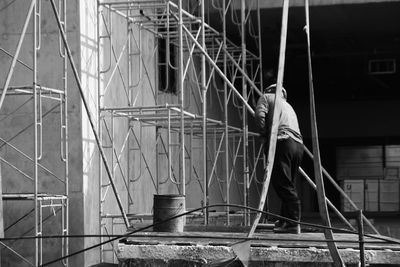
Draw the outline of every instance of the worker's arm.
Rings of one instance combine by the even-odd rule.
[[[257,104],[255,112],[255,121],[257,128],[258,132],[262,135],[260,136],[266,136],[268,131],[267,130],[268,128],[266,124],[267,122],[267,115],[269,111],[269,106],[267,101],[267,97],[261,96],[258,101]]]

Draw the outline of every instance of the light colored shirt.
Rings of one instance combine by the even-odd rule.
[[[300,143],[303,143],[302,138],[299,127],[297,116],[294,110],[290,104],[281,96],[277,112],[279,112],[278,133],[277,138],[278,140],[290,138]],[[266,136],[269,134],[272,123],[272,111],[271,113],[273,107],[275,94],[268,93],[263,95],[265,97],[260,97],[257,103],[255,114],[255,120],[260,133],[262,136]]]

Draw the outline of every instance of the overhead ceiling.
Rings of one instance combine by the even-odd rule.
[[[400,84],[399,71],[395,75],[372,77],[366,74],[368,60],[375,58],[395,58],[399,69],[400,65],[400,2],[381,2],[379,3],[313,6],[310,9],[311,40],[316,84],[326,88],[324,94],[328,100],[331,96],[330,92],[339,86],[345,85],[360,93],[359,87],[371,89],[362,89],[363,95],[357,92],[359,99],[365,96],[373,97],[377,87],[388,90],[393,94],[400,98]],[[305,20],[305,14],[304,7],[290,7],[289,12],[285,80],[286,85],[303,88],[307,88],[307,72],[306,42],[304,30]],[[267,8],[261,10],[262,48],[264,69],[277,69],[282,13],[282,8]],[[240,45],[240,40],[236,25],[228,23],[228,35]],[[251,37],[246,36],[249,49],[256,49]],[[220,27],[220,22],[210,21],[216,28]],[[256,13],[252,11],[252,19],[256,22]],[[299,90],[299,97],[303,92]]]

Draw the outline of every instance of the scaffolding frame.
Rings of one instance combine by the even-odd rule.
[[[42,0],[31,0],[14,54],[2,48],[2,52],[12,58],[3,87],[1,89],[0,110],[4,104],[5,98],[26,100],[16,108],[5,114],[2,120],[13,119],[16,113],[28,105],[32,105],[33,122],[27,125],[18,131],[14,132],[12,136],[7,139],[0,137],[1,143],[0,148],[7,150],[7,154],[1,156],[0,160],[5,168],[19,179],[25,178],[33,183],[33,188],[26,192],[1,193],[4,201],[23,201],[32,203],[33,208],[6,227],[5,232],[22,222],[33,216],[33,227],[20,235],[22,237],[28,235],[32,230],[35,236],[33,262],[28,259],[28,255],[24,255],[23,251],[19,252],[12,248],[15,241],[8,245],[2,242],[3,247],[31,266],[38,266],[43,264],[43,239],[40,238],[46,228],[45,222],[52,217],[57,217],[60,222],[60,236],[68,236],[69,230],[69,198],[68,194],[69,186],[69,171],[68,138],[67,63],[65,55],[65,49],[60,40],[58,51],[62,73],[60,78],[63,85],[61,89],[42,86],[39,78],[40,72],[38,66],[38,54],[41,48],[42,31],[41,27],[42,15]],[[62,175],[58,174],[49,164],[41,163],[46,151],[54,151],[54,147],[44,147],[43,132],[46,117],[57,113],[59,124],[59,142],[58,151],[61,163]],[[10,86],[17,62],[29,70],[31,74],[31,84]],[[32,29],[32,43],[30,47],[32,54],[32,62],[31,66],[18,59],[30,24]],[[32,144],[33,148],[31,152],[27,152],[25,148],[26,144],[14,145],[13,140],[33,128],[33,140],[27,142]],[[40,187],[39,182],[46,177],[56,180],[61,184],[61,190]],[[58,0],[58,9],[61,16],[62,27],[66,30],[66,0]],[[61,241],[60,251],[62,256],[68,255],[68,238],[64,237]],[[18,161],[30,162],[30,167],[19,166]],[[68,267],[68,259],[64,259],[61,264]],[[8,154],[16,156],[13,160],[6,159]],[[48,216],[44,214],[47,209],[51,212]],[[45,107],[53,103],[46,112]]]
[[[158,0],[150,1],[127,1],[99,2],[98,13],[106,12],[110,23],[112,15],[126,19],[128,36],[132,33],[132,28],[136,27],[139,37],[139,41],[132,35],[137,51],[132,50],[133,45],[128,42],[128,76],[127,96],[133,96],[127,102],[127,106],[103,107],[100,99],[100,120],[109,117],[111,127],[107,127],[109,146],[112,147],[112,167],[119,168],[122,174],[122,166],[118,160],[125,146],[126,142],[116,152],[114,141],[114,121],[125,117],[129,126],[124,140],[128,139],[130,134],[134,137],[137,147],[132,149],[138,151],[140,164],[150,175],[155,191],[159,193],[159,184],[170,182],[175,185],[178,192],[184,195],[186,186],[191,182],[193,173],[203,195],[202,205],[208,205],[210,201],[209,189],[212,181],[225,182],[225,191],[219,182],[219,189],[224,203],[230,204],[231,195],[232,176],[236,174],[233,167],[230,172],[226,171],[223,180],[214,174],[219,154],[224,153],[224,165],[227,170],[234,166],[240,157],[242,180],[235,180],[243,187],[240,193],[244,205],[248,205],[248,193],[252,183],[264,184],[255,175],[258,166],[266,167],[262,145],[257,151],[255,147],[257,135],[248,131],[248,113],[255,114],[249,101],[262,95],[262,58],[261,27],[259,0],[248,1],[238,0],[235,8],[232,1],[199,1],[198,10],[191,9],[190,2]],[[158,59],[157,63],[164,65],[166,81],[172,72],[177,72],[177,96],[173,104],[159,102],[160,90],[160,85],[152,85],[141,50],[141,31],[151,32],[156,39],[164,39],[177,50],[177,60],[171,60],[173,50],[166,44],[165,60]],[[155,174],[151,172],[141,147],[142,129],[146,127],[154,127],[156,131],[155,153],[166,157],[168,174],[165,179],[160,179],[159,162]],[[99,90],[107,90],[113,76],[119,68],[124,47],[118,57],[114,50],[111,31],[106,30],[107,34],[99,37],[99,63],[101,58],[107,58],[100,49],[102,40],[108,39],[110,65],[99,75],[111,72],[108,79],[104,78],[106,87],[99,86]],[[143,72],[147,76],[155,103],[148,106],[136,104],[140,84],[143,80]],[[206,106],[211,96],[206,96],[212,85],[224,114],[222,120],[212,120]],[[206,22],[210,5],[220,16],[222,23],[222,32],[217,31]],[[241,37],[240,46],[228,39],[226,26],[228,18],[235,24]],[[238,115],[243,123],[240,127],[232,127],[229,123],[229,115],[228,106],[230,102],[239,110]],[[196,149],[201,149],[203,178],[198,176],[199,171],[192,164],[192,155]],[[196,94],[201,103],[194,103],[198,108],[198,113],[189,111],[190,102],[186,101],[189,94]],[[139,77],[134,83],[132,79],[132,55],[138,56],[136,63],[139,67]],[[345,217],[327,200],[328,205],[350,229],[354,229]],[[247,32],[258,49],[257,55],[247,49]],[[249,212],[243,211],[243,225],[250,225],[251,219]],[[313,182],[301,168],[300,172],[312,188],[316,188]],[[231,211],[226,207],[225,212],[227,226],[231,223]],[[223,90],[219,89],[216,80],[217,73],[223,81]],[[207,209],[203,212],[204,224],[209,223],[209,213]],[[175,154],[179,155],[179,164],[173,164],[171,158]],[[324,169],[324,173],[337,189],[337,184]],[[251,10],[255,10],[257,21],[253,22],[250,15]],[[192,63],[197,56],[201,63],[196,66]],[[210,143],[214,144],[214,156],[208,147]],[[131,180],[125,180],[128,195]],[[377,233],[371,223],[364,217],[364,221]],[[202,146],[196,148],[192,145],[197,140]],[[186,166],[189,170],[189,183],[186,178]],[[111,68],[112,53],[116,64]],[[104,28],[109,29],[103,15]],[[102,219],[111,216],[101,213]],[[140,178],[134,177],[133,183]],[[338,190],[343,196],[344,190]],[[160,153],[159,144],[163,145]],[[173,149],[180,150],[174,154]]]
[[[98,25],[99,59],[100,64],[99,75],[99,120],[102,124],[99,129],[104,134],[103,147],[108,150],[112,169],[119,172],[127,194],[128,210],[133,210],[130,192],[131,184],[148,174],[152,182],[155,192],[159,193],[159,185],[169,182],[173,184],[179,194],[185,195],[186,186],[194,181],[203,195],[202,205],[209,205],[209,187],[216,181],[221,200],[229,205],[232,183],[236,182],[243,203],[248,205],[248,193],[251,183],[263,183],[255,177],[255,169],[264,167],[264,153],[255,146],[258,134],[247,131],[247,100],[256,95],[255,90],[262,84],[261,57],[248,50],[243,38],[241,46],[227,39],[226,29],[221,33],[206,23],[205,2],[201,1],[197,13],[189,12],[189,2],[176,1],[156,1],[99,1],[98,6]],[[166,84],[172,69],[177,73],[177,91],[175,99],[169,103],[160,102],[161,89],[152,83],[142,54],[141,41],[142,30],[154,34],[154,39],[164,39],[175,48],[166,45],[165,61],[158,58],[158,62],[167,66],[165,70]],[[156,130],[156,138],[155,145],[152,149],[157,156],[157,171],[150,170],[148,160],[141,147],[142,137],[142,130],[149,127]],[[111,80],[115,80],[117,76],[121,81],[127,98],[122,106],[106,107],[104,103],[104,96],[110,89]],[[119,46],[114,41],[113,16],[126,19],[126,41],[122,40]],[[135,151],[141,174],[137,177],[130,177],[129,171],[132,160],[128,159],[126,166],[120,162],[121,155],[127,151]],[[152,90],[153,104],[149,105],[136,104],[141,86],[146,78]],[[216,8],[226,28],[227,11],[237,14],[232,5],[223,1],[223,6],[219,6],[216,1],[209,1],[209,5]],[[240,127],[230,125],[228,115],[228,105],[230,101],[241,110],[238,115],[243,121]],[[207,112],[208,101],[216,102],[224,114],[223,119],[212,119]],[[123,141],[118,145],[115,141],[115,126],[118,120],[124,120],[128,126],[124,134],[118,133]],[[241,24],[251,20],[250,10],[242,0]],[[229,86],[221,84],[222,89],[218,89],[216,74],[230,77]],[[233,84],[240,82],[244,88],[251,81],[249,92],[244,98]],[[224,160],[225,176],[220,178],[216,170],[218,160]],[[109,191],[107,182],[102,182],[101,203],[105,202]],[[202,166],[197,167],[191,162],[195,153],[203,159]],[[161,177],[160,164],[163,160],[167,162],[167,177]],[[250,213],[243,210],[243,225],[250,225]],[[261,54],[261,42],[260,33],[256,32],[254,38]],[[228,226],[233,215],[227,207],[224,212]],[[123,76],[120,65],[128,63],[128,77]],[[138,77],[133,77],[132,70],[133,63],[139,66]],[[206,210],[203,215],[204,223],[208,223],[210,213]],[[107,219],[109,215],[101,208],[101,217]],[[106,223],[100,223],[104,233],[113,231],[104,228]],[[193,60],[200,58],[200,67],[196,67]],[[179,155],[179,163],[172,160],[172,155]],[[210,90],[219,90],[209,99]],[[177,55],[176,62],[171,59],[174,51]],[[196,105],[197,111],[190,110],[190,105]],[[150,60],[156,60],[155,49]],[[259,10],[258,1],[251,1],[252,6],[256,4]],[[199,46],[207,51],[207,56],[203,54]],[[239,168],[242,175],[245,179],[237,176]],[[248,26],[244,26],[239,29],[244,32]],[[249,143],[252,151],[249,156]],[[259,29],[259,18],[257,24]]]
[[[256,133],[249,132],[247,126],[248,112],[254,113],[248,102],[256,95],[262,95],[260,88],[262,84],[261,39],[260,33],[249,27],[251,6],[256,4],[257,28],[260,29],[260,19],[259,0],[248,1],[240,0],[240,22],[230,2],[223,1],[221,6],[214,0],[209,2],[221,15],[223,27],[222,34],[206,23],[205,0],[200,1],[200,17],[186,11],[181,0],[177,4],[165,0],[144,1],[98,2],[98,33],[102,32],[100,22],[104,23],[106,35],[98,35],[98,52],[99,108],[98,117],[100,134],[104,130],[111,144],[99,145],[104,164],[108,167],[103,150],[110,147],[111,169],[107,169],[108,184],[102,180],[103,171],[100,167],[101,198],[100,205],[100,226],[107,236],[108,230],[106,220],[111,218],[111,233],[114,233],[114,219],[123,217],[125,227],[130,225],[127,219],[140,221],[149,214],[126,214],[123,206],[119,205],[121,215],[108,214],[102,207],[111,186],[119,202],[119,196],[113,183],[117,167],[122,174],[127,171],[127,177],[122,177],[128,196],[127,206],[132,205],[129,195],[130,189],[142,175],[131,180],[129,176],[129,155],[126,167],[120,160],[124,151],[134,151],[139,154],[139,164],[144,164],[146,171],[151,172],[141,146],[141,130],[151,126],[156,132],[155,155],[166,158],[168,173],[167,179],[160,179],[158,161],[155,178],[151,175],[155,190],[159,190],[158,186],[168,180],[174,184],[180,194],[185,194],[186,186],[195,180],[203,194],[203,205],[208,205],[210,201],[209,188],[214,181],[218,182],[221,197],[226,204],[230,204],[230,188],[234,182],[242,188],[240,193],[244,205],[248,205],[248,191],[252,183],[263,184],[255,176],[257,166],[265,164],[263,148],[256,149]],[[0,49],[12,59],[1,94],[0,110],[6,97],[31,97],[5,117],[12,118],[13,113],[32,100],[33,104],[33,122],[7,140],[0,137],[4,147],[10,148],[21,157],[32,162],[33,176],[4,157],[0,158],[3,163],[20,175],[34,182],[33,193],[22,193],[4,194],[3,199],[10,201],[22,200],[33,202],[34,208],[15,222],[19,222],[34,212],[35,254],[33,263],[7,245],[2,245],[34,267],[43,263],[43,249],[42,236],[44,219],[43,208],[51,208],[56,215],[57,209],[61,210],[61,223],[62,235],[68,236],[68,136],[67,95],[67,55],[71,61],[71,55],[66,39],[66,0],[59,0],[57,18],[60,34],[60,55],[63,72],[63,90],[40,85],[38,77],[37,55],[41,47],[41,0],[32,0],[14,56],[3,48]],[[170,53],[168,44],[165,64],[178,71],[178,94],[175,103],[158,103],[161,93],[152,86],[145,60],[141,52],[141,30],[153,33],[156,38],[164,38],[178,48],[178,65],[170,61]],[[55,111],[58,106],[60,111],[60,142],[59,151],[64,170],[61,178],[48,167],[40,163],[43,153],[43,123],[45,117]],[[117,71],[120,75],[127,98],[126,106],[105,107],[103,99]],[[112,40],[113,30],[105,26],[112,22],[112,16],[119,16],[127,20],[127,40],[117,57]],[[17,59],[32,16],[33,48],[32,67]],[[40,171],[64,183],[63,194],[49,192],[43,193],[39,190]],[[11,143],[12,139],[33,126],[33,157]],[[11,81],[17,62],[32,71],[32,85],[10,86]],[[208,94],[212,84],[217,92],[216,97],[224,113],[223,120],[212,119],[207,112]],[[136,105],[140,83],[147,78],[150,83],[155,105]],[[227,39],[226,17],[231,8],[231,18],[240,29],[241,45],[237,46]],[[194,84],[188,95],[197,93],[201,103],[200,114],[190,111],[185,84]],[[115,140],[115,121],[126,120],[127,132],[120,147]],[[230,125],[228,108],[229,100],[239,111],[239,115],[243,123],[240,128]],[[198,171],[192,163],[193,153],[201,148],[203,178],[198,175]],[[247,50],[246,29],[258,45],[258,56]],[[220,154],[225,154],[224,162],[226,170],[224,180],[218,177],[216,169]],[[125,49],[128,56],[128,86],[125,85],[124,76],[120,67]],[[105,58],[101,46],[108,39],[109,45],[108,56],[110,64],[102,70],[101,59]],[[132,71],[136,55],[139,63],[139,79],[135,82]],[[179,163],[177,169],[172,161],[174,146],[178,146]],[[57,105],[43,113],[43,101],[56,101]],[[62,256],[68,254],[68,238],[63,238],[61,244]],[[238,159],[242,161],[241,171],[242,179],[235,177],[235,170]],[[250,225],[250,213],[244,211],[241,215],[244,225]],[[200,57],[200,80],[193,62],[196,56]],[[223,91],[217,88],[216,73],[223,79]],[[224,212],[228,226],[232,215],[227,207]],[[203,214],[205,224],[209,223],[209,213],[207,209]],[[82,88],[73,63],[71,62],[78,84]],[[134,34],[134,28],[139,32],[139,43]],[[108,13],[108,20],[101,14],[105,9]],[[322,169],[323,173],[336,185],[333,179]],[[241,94],[236,87],[236,83],[241,83]],[[356,208],[351,199],[347,198],[351,205]],[[377,230],[363,217],[372,229]],[[137,147],[132,148],[132,138]],[[154,49],[152,58],[154,61],[156,49]],[[189,11],[191,2],[186,2]],[[222,102],[219,93],[224,93]],[[62,263],[68,266],[68,259]],[[166,67],[166,77],[170,73]],[[201,144],[200,148],[192,144]],[[102,256],[106,250],[102,247]],[[192,171],[197,177],[192,178]],[[111,125],[108,129],[107,119]],[[190,179],[186,179],[188,171]],[[184,169],[189,164],[189,170]]]

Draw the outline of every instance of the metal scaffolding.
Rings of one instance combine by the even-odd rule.
[[[17,129],[9,136],[0,136],[3,179],[9,177],[31,180],[32,184],[28,191],[3,194],[3,199],[12,202],[23,200],[34,207],[6,227],[6,232],[33,215],[33,229],[35,237],[42,237],[46,219],[58,216],[61,235],[68,236],[69,181],[67,89],[67,63],[69,59],[99,150],[100,220],[99,224],[102,241],[116,233],[122,233],[134,222],[151,218],[149,211],[142,211],[140,205],[152,202],[153,194],[173,193],[198,197],[197,206],[217,203],[250,205],[249,196],[251,188],[261,197],[260,189],[265,182],[258,177],[266,167],[264,148],[258,141],[259,135],[248,130],[249,116],[254,114],[252,105],[262,93],[262,55],[260,11],[259,0],[233,0],[169,1],[163,0],[97,1],[97,63],[98,98],[97,129],[91,116],[65,34],[67,27],[66,18],[67,0],[59,0],[55,11],[59,32],[59,57],[61,89],[41,84],[38,54],[41,50],[42,29],[41,0],[31,0],[25,22],[14,55],[1,47],[2,56],[8,56],[12,58],[1,93],[0,110],[7,105],[6,97],[19,105],[8,108],[0,121],[11,121],[19,111],[29,106],[32,122]],[[253,218],[248,210],[232,210],[227,207],[215,212],[205,210],[197,215],[203,224],[209,224],[214,215],[223,215],[224,225],[231,225],[234,219],[242,225],[249,226]],[[34,242],[34,262],[30,262],[22,251],[15,250],[12,244],[1,244],[32,267],[43,264],[43,239],[37,238]],[[57,151],[61,162],[45,161],[55,150],[44,137],[47,117],[52,117],[52,124],[59,132]],[[27,30],[31,24],[32,30],[32,66],[18,59]],[[16,64],[24,66],[32,77],[27,85],[10,85]],[[115,261],[115,242],[101,247],[102,261]],[[240,38],[239,45],[228,39],[228,25],[234,25]],[[32,130],[29,142],[17,142],[25,147],[18,147],[13,140]],[[321,170],[355,209],[357,208],[324,169]],[[148,190],[139,204],[135,200],[134,192],[143,188]],[[63,237],[60,243],[62,256],[68,255],[68,239]],[[212,17],[218,15],[220,30],[210,26]],[[352,230],[351,225],[327,199],[328,204]],[[48,187],[41,186],[48,180],[56,181],[62,186]],[[315,189],[313,182],[302,169],[301,173]],[[363,217],[366,223],[376,232],[375,228]],[[250,52],[249,44],[256,49]],[[306,149],[308,156],[314,156]],[[68,259],[62,263],[68,266]],[[21,161],[30,163],[20,165]],[[46,214],[47,209],[53,213]]]
[[[68,185],[69,181],[68,166],[69,158],[68,149],[67,72],[67,62],[65,56],[65,48],[60,41],[57,56],[59,60],[58,65],[60,70],[58,82],[62,84],[61,88],[46,86],[41,79],[42,73],[38,65],[38,56],[40,52],[48,52],[46,45],[42,45],[42,2],[38,0],[32,0],[24,6],[28,9],[15,51],[10,52],[5,48],[1,48],[1,56],[12,58],[1,92],[0,109],[4,112],[1,119],[2,123],[11,127],[11,133],[3,132],[0,138],[1,145],[2,179],[8,183],[21,184],[2,193],[2,197],[5,201],[4,212],[5,218],[10,213],[5,230],[5,234],[17,232],[21,237],[33,234],[36,238],[31,241],[21,240],[10,242],[1,242],[2,250],[8,250],[12,256],[24,261],[30,266],[38,266],[43,263],[44,255],[44,248],[50,244],[40,238],[47,229],[62,236],[68,236]],[[23,68],[23,76],[28,77],[25,85],[18,85],[19,81],[11,80],[17,69],[19,63]],[[59,0],[58,7],[64,29],[66,28],[66,0]],[[59,242],[55,242],[51,245],[60,244],[59,250],[62,256],[68,255],[68,238],[61,238]],[[51,144],[46,138],[46,131],[57,129],[59,133],[57,143]],[[31,61],[23,61],[18,59],[24,49],[32,55]],[[32,242],[33,251],[26,250],[20,251],[20,242]],[[28,119],[17,125],[13,125],[12,121],[19,118],[23,113]],[[18,232],[27,222],[29,227],[23,228],[25,232]],[[19,209],[21,213],[17,216],[11,212]],[[58,153],[59,161],[52,158]],[[54,186],[45,186],[46,183],[54,183]],[[68,266],[67,258],[62,264]],[[30,44],[26,39],[31,40]]]
[[[201,194],[198,204],[207,205],[216,199],[227,204],[232,203],[231,195],[234,189],[242,204],[249,205],[248,194],[252,183],[263,183],[256,178],[256,170],[264,168],[264,153],[257,143],[258,134],[247,131],[249,103],[260,91],[262,74],[259,1],[235,1],[240,4],[239,13],[231,1],[201,1],[197,3],[190,1],[98,1],[99,83],[99,110],[100,131],[103,137],[103,147],[107,151],[115,180],[119,179],[124,186],[120,191],[128,204],[128,218],[139,210],[133,200],[134,187],[144,180],[149,180],[156,194],[166,193],[164,187],[175,193],[185,195],[189,187],[195,186]],[[102,234],[113,232],[114,223],[106,223],[111,218],[115,219],[106,208],[110,185],[105,179],[102,183],[101,200]],[[227,38],[227,20],[232,20],[242,37],[241,44],[237,45]],[[147,34],[151,34],[156,43],[150,58],[145,58],[143,38]],[[222,31],[218,31],[207,23],[211,8],[223,23]],[[250,214],[246,211],[239,211],[243,225],[250,225]],[[111,90],[119,91],[126,97],[110,102]],[[226,224],[231,224],[232,211],[227,207],[223,212],[226,217]],[[257,54],[247,49],[246,41],[254,43],[258,49]],[[153,67],[157,69],[159,79],[155,81],[149,73]],[[204,223],[208,224],[210,214],[207,210],[202,214]],[[253,23],[250,11],[257,9],[257,21]],[[210,186],[216,188],[217,196],[211,194]],[[129,156],[127,162],[122,158],[125,153]],[[246,31],[252,40],[245,40]],[[152,202],[152,194],[149,194],[148,204]],[[141,100],[145,94],[147,100]]]
[[[201,194],[201,205],[213,204],[217,199],[226,204],[232,203],[232,189],[242,204],[249,206],[249,191],[252,185],[258,190],[265,181],[257,178],[258,167],[262,171],[265,167],[263,148],[256,140],[258,135],[248,131],[249,114],[254,115],[251,105],[262,93],[262,53],[259,0],[246,1],[242,0],[177,1],[156,0],[152,1],[99,1],[98,6],[98,18],[99,66],[99,119],[102,124],[99,129],[103,133],[103,147],[107,150],[114,173],[123,183],[129,214],[122,214],[134,221],[141,217],[132,195],[136,186],[143,180],[150,181],[153,192],[158,194],[175,192],[184,195],[193,183]],[[105,180],[102,184],[101,233],[114,232],[117,216],[107,210],[106,205],[109,183]],[[232,211],[227,207],[223,212],[227,226],[233,217],[239,213],[242,225],[250,225],[251,217],[248,211]],[[156,43],[150,57],[146,58],[143,37],[147,33],[152,35]],[[110,101],[105,94],[123,87],[124,100]],[[236,27],[240,40],[238,45],[228,39],[227,25]],[[350,229],[355,229],[328,200],[328,204]],[[218,30],[211,26],[210,18],[217,15],[221,26]],[[204,225],[210,222],[210,212],[206,210],[201,214]],[[301,173],[312,187],[317,187],[302,169]],[[152,80],[150,68],[156,68],[158,80]],[[119,86],[111,86],[117,75],[120,80]],[[128,37],[119,41],[114,38],[118,34]],[[123,153],[128,153],[128,160],[123,162]],[[112,244],[109,248],[103,248],[103,253],[114,248]],[[337,187],[336,182],[328,175],[329,180]],[[250,43],[256,52],[247,49]],[[364,218],[373,231],[377,230]],[[218,189],[211,193],[211,185]],[[163,188],[167,185],[171,185],[166,192]],[[147,202],[152,202],[150,193]],[[154,157],[156,167],[152,169]],[[123,71],[123,63],[128,72]],[[215,114],[215,109],[219,110],[219,114]],[[216,170],[222,166],[223,171]],[[148,213],[141,218],[149,217]]]

